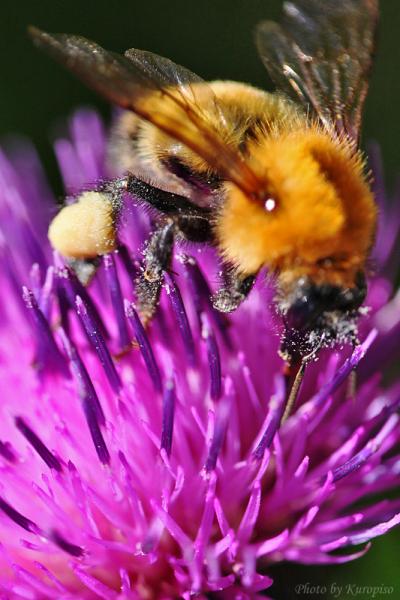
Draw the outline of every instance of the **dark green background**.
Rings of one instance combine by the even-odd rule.
[[[53,126],[77,106],[87,104],[98,106],[104,114],[109,114],[105,104],[57,65],[32,47],[25,34],[26,26],[31,23],[48,30],[81,34],[94,39],[110,49],[121,51],[131,46],[152,50],[183,64],[207,79],[218,78],[237,79],[271,89],[271,84],[258,58],[253,44],[252,33],[256,22],[267,17],[278,18],[281,0],[117,0],[113,2],[105,0],[2,0],[0,6],[0,137],[17,132],[32,139],[38,147],[57,192],[62,193],[49,141]],[[381,0],[382,15],[378,53],[365,115],[364,139],[377,139],[381,144],[389,182],[393,182],[400,163],[399,141],[400,137],[399,113],[400,107],[399,65],[400,51],[400,0]],[[375,543],[371,552],[358,562],[343,566],[326,568],[281,566],[276,571],[278,584],[274,592],[278,600],[306,597],[295,593],[295,583],[331,583],[374,585],[396,585],[392,598],[400,598],[399,551],[399,534],[395,532]]]

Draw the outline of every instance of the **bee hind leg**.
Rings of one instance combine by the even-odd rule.
[[[256,278],[256,274],[248,275],[243,275],[236,270],[225,266],[223,269],[223,276],[224,284],[212,297],[212,304],[218,311],[226,313],[234,311],[246,298],[253,286]]]
[[[96,272],[100,262],[98,257],[92,259],[72,259],[68,260],[68,264],[75,274],[82,285],[87,286],[90,282],[94,276]]]
[[[152,234],[146,244],[144,252],[144,259],[142,265],[140,274],[136,282],[136,298],[138,310],[144,325],[147,324],[154,314],[158,304],[163,278],[164,271],[168,269],[171,261],[176,225],[174,220],[170,219],[162,222]]]

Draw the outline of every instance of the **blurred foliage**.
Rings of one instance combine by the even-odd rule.
[[[373,598],[377,600],[398,600],[400,596],[400,577],[398,565],[398,553],[400,538],[399,531],[395,530],[373,542],[370,551],[362,558],[342,565],[312,566],[294,565],[286,563],[273,567],[269,573],[274,578],[274,585],[267,592],[276,600],[344,600],[352,598],[359,600],[369,600]]]
[[[270,89],[271,83],[257,55],[253,42],[253,28],[263,18],[278,18],[282,0],[146,0],[142,2],[135,0],[38,0],[2,0],[0,15],[0,136],[17,133],[34,140],[58,195],[62,190],[50,142],[57,125],[78,106],[85,104],[98,107],[105,116],[110,112],[105,103],[46,56],[33,48],[26,35],[27,24],[33,24],[50,31],[82,34],[115,51],[122,51],[131,46],[151,50],[186,66],[206,79],[221,78],[239,80]],[[400,109],[399,56],[400,8],[399,0],[381,0],[382,15],[377,56],[365,114],[364,139],[375,139],[381,144],[388,180],[392,184],[400,163]],[[274,569],[277,580],[275,597],[280,600],[313,596],[297,595],[295,584],[308,582],[330,586],[331,582],[366,585],[392,585],[396,588],[392,598],[400,598],[400,576],[397,564],[399,533],[395,532],[374,543],[372,550],[357,562],[337,567],[302,567],[285,564]],[[334,597],[328,592],[314,596],[320,599]],[[357,599],[368,597],[358,594]]]

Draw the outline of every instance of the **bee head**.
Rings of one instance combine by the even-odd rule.
[[[305,355],[313,352],[322,346],[327,346],[339,342],[352,342],[357,336],[356,320],[359,313],[359,309],[365,298],[367,289],[365,277],[363,271],[357,271],[352,286],[345,286],[329,283],[318,283],[307,277],[302,277],[294,283],[290,292],[286,291],[277,301],[283,316],[285,329],[282,347],[282,352],[285,357],[296,355]]]

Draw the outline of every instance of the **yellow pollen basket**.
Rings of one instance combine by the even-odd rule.
[[[77,202],[64,207],[52,221],[49,228],[48,236],[53,248],[66,258],[77,259],[88,259],[111,252],[116,246],[116,237],[114,213],[112,203],[108,195],[100,192],[89,191],[81,194]]]

